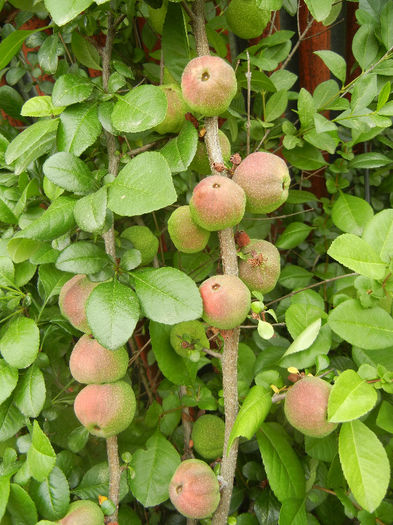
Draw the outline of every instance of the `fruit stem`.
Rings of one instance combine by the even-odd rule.
[[[237,379],[237,364],[239,333],[239,328],[231,330],[221,331],[224,342],[224,349],[222,357],[222,365],[225,423],[225,436],[223,456],[221,466],[221,475],[224,480],[220,503],[212,519],[212,525],[225,525],[227,521],[237,460],[238,440],[234,442],[227,455],[229,436],[237,414],[238,404]],[[232,227],[218,232],[223,272],[230,275],[238,275],[237,253]],[[194,17],[192,22],[198,56],[210,55],[208,41],[205,27],[204,0],[195,0],[193,5]],[[206,133],[204,137],[209,160],[210,166],[224,164],[218,136],[218,117],[210,117],[205,119]],[[212,174],[224,175],[225,172],[220,173],[212,167]]]

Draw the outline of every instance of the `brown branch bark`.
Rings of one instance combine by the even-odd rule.
[[[239,328],[221,332],[224,339],[224,349],[222,357],[222,365],[225,423],[225,436],[224,449],[221,467],[221,475],[223,479],[221,498],[219,505],[212,519],[212,525],[225,525],[227,522],[237,459],[238,441],[236,440],[228,453],[228,444],[229,436],[237,414],[238,406],[237,377],[237,361],[239,334]],[[224,274],[238,275],[236,248],[232,229],[229,228],[218,232],[219,238],[222,266]],[[213,168],[214,163],[223,164],[223,159],[218,137],[218,117],[210,117],[205,119],[206,134],[204,138],[213,175],[217,173]],[[204,0],[195,0],[194,7],[193,27],[198,55],[201,56],[209,54],[209,46],[205,28],[204,5]]]

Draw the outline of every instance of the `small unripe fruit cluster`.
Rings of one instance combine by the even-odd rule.
[[[285,398],[284,411],[288,422],[296,429],[307,436],[318,438],[322,438],[328,435],[335,430],[338,424],[327,421],[327,415],[328,401],[332,386],[321,378],[310,376],[305,376],[294,384],[288,391]]]
[[[176,470],[169,484],[169,494],[171,502],[175,507],[183,516],[194,519],[203,519],[209,517],[216,509],[220,499],[219,484],[215,474],[208,464],[203,461],[196,459],[190,459],[182,462]]]
[[[126,373],[128,365],[128,355],[124,347],[113,351],[105,348],[91,336],[85,333],[77,342],[71,354],[69,364],[71,373],[74,379],[81,383],[88,384],[77,395],[74,402],[74,410],[78,419],[93,435],[106,438],[116,435],[126,429],[134,417],[136,405],[135,395],[130,385],[122,379]],[[86,319],[86,303],[94,286],[90,286],[87,277],[83,275],[77,275],[65,284],[61,290],[59,300],[62,313],[74,326],[88,328],[84,331],[90,331]]]
[[[176,324],[171,328],[170,337],[170,341],[171,345],[177,354],[181,356],[195,361],[199,360],[201,350],[210,347],[209,341],[206,335],[204,325],[199,321],[186,321]]]

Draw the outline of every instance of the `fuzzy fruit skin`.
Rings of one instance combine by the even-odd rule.
[[[246,40],[258,37],[262,34],[271,17],[271,12],[266,10],[259,9],[256,4],[256,0],[231,0],[231,1],[226,11],[226,18],[231,31],[239,37]]]
[[[268,241],[256,239],[251,239],[249,243],[242,250],[243,254],[247,256],[247,260],[241,259],[239,262],[239,276],[251,291],[255,290],[265,294],[274,289],[280,274],[280,254],[276,247]]]
[[[206,335],[204,325],[199,321],[185,321],[172,326],[170,334],[170,343],[176,353],[183,357],[188,357],[189,351],[196,348],[189,348],[181,346],[184,340],[185,341],[192,346],[199,345],[205,348],[210,348],[209,340]]]
[[[193,160],[190,165],[190,168],[196,172],[201,175],[207,175],[211,174],[211,170],[210,166],[206,147],[205,142],[200,140],[197,145],[197,149]],[[225,133],[220,130],[218,132],[219,141],[221,149],[224,162],[228,162],[230,160],[231,152],[231,145]]]
[[[202,251],[206,246],[210,236],[210,232],[202,228],[193,221],[191,215],[189,206],[185,205],[178,208],[172,213],[168,220],[168,232],[174,245],[180,252],[187,253],[196,253]]]
[[[220,57],[207,55],[192,59],[186,66],[182,74],[181,85],[184,100],[192,111],[208,116],[214,116],[223,113],[229,106],[237,91],[237,84],[235,72],[231,66]]]
[[[205,178],[195,186],[192,197],[189,204],[192,219],[201,227],[209,231],[217,231],[234,226],[242,220],[244,214],[246,201],[245,193],[241,187],[228,178],[220,175],[212,175]]]
[[[169,484],[169,495],[172,503],[179,512],[181,514],[186,517],[196,519],[202,519],[211,515],[217,508],[220,498],[219,485],[215,474],[208,464],[203,461],[196,459],[190,459],[182,462],[176,470]]]
[[[229,275],[218,275],[209,278],[202,283],[199,290],[202,297],[203,305],[203,319],[212,326],[222,329],[232,329],[240,325],[246,318],[251,306],[251,295],[249,290],[243,282],[237,276]]]
[[[322,438],[328,435],[335,430],[338,424],[327,422],[327,413],[328,401],[331,389],[331,385],[320,378],[309,376],[305,376],[294,384],[288,391],[285,398],[284,410],[287,420],[292,426],[305,435],[317,438]]]
[[[67,514],[59,521],[57,523],[60,525],[104,525],[104,515],[99,506],[91,500],[79,500],[70,504]]]
[[[222,456],[224,444],[225,424],[221,418],[212,414],[206,414],[201,416],[194,422],[192,430],[191,438],[193,441],[193,446],[197,453],[205,459],[212,460]]]
[[[274,211],[285,202],[288,197],[288,190],[290,183],[290,177],[288,168],[284,160],[274,154],[267,152],[256,152],[247,156],[240,164],[234,173],[233,180],[243,188],[247,197],[247,201],[246,210],[253,213],[268,213]]]
[[[74,403],[74,409],[76,416],[83,426],[87,428],[91,434],[100,437],[107,438],[118,434],[127,428],[134,416],[136,405],[135,395],[130,385],[122,380],[117,382],[99,385],[95,384],[88,385],[81,390],[76,397]]]
[[[87,300],[91,292],[100,283],[96,282],[91,282],[84,274],[80,274],[73,277],[63,285],[59,295],[59,304],[62,315],[67,318],[72,325],[79,330],[86,333],[91,333],[87,320],[85,308]]]
[[[99,383],[97,384],[115,382],[125,376],[128,366],[128,355],[125,347],[112,351],[107,349],[100,345],[97,340],[86,335],[79,339],[74,347],[70,357],[69,365],[71,374],[75,380],[81,383],[88,384]]]
[[[163,121],[154,128],[155,131],[160,134],[173,133],[178,133],[185,121],[185,115],[188,110],[187,106],[184,101],[180,87],[175,84],[159,85],[159,87],[164,93],[167,99],[168,107],[166,115]]]
[[[159,242],[157,238],[153,233],[148,227],[144,226],[135,225],[130,227],[126,229],[121,233],[121,237],[125,238],[133,243],[135,249],[139,250],[142,258],[141,265],[146,265],[150,264],[153,260],[158,251],[159,246]]]

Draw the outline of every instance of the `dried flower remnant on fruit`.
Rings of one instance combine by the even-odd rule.
[[[248,245],[243,247],[242,252],[246,258],[239,261],[239,276],[251,291],[258,291],[265,294],[274,289],[280,274],[280,254],[276,247],[271,243],[267,241],[258,239],[251,239]]]
[[[242,248],[250,243],[250,238],[248,234],[244,231],[239,231],[235,233],[235,241],[238,247],[238,248]]]

